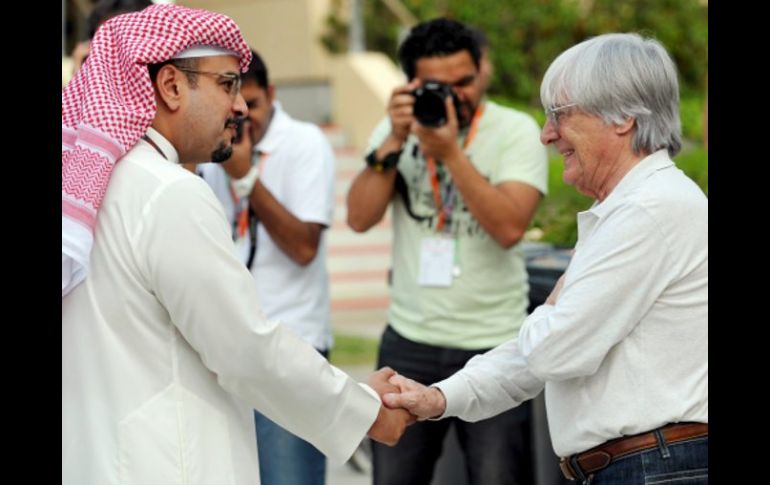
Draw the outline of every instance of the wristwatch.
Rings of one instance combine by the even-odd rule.
[[[388,153],[382,160],[377,160],[376,155],[376,149],[374,149],[365,158],[367,165],[379,173],[396,167],[399,161],[402,151],[402,150]]]

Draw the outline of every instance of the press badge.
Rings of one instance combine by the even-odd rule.
[[[418,282],[421,286],[438,287],[450,287],[452,283],[454,264],[454,254],[455,242],[453,238],[443,237],[423,238],[421,245],[420,260],[420,266],[418,278]]]

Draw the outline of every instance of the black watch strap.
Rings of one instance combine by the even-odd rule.
[[[373,149],[365,158],[367,165],[379,173],[396,167],[399,161],[402,151],[402,150],[388,153],[382,160],[377,160],[376,154],[377,150]]]

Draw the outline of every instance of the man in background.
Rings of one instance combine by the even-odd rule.
[[[397,373],[425,384],[444,379],[460,369],[469,359],[517,335],[528,305],[528,285],[524,259],[518,245],[547,187],[547,164],[545,148],[539,143],[539,127],[531,116],[483,99],[490,72],[483,67],[477,33],[460,23],[446,19],[435,19],[415,26],[399,49],[399,60],[410,82],[393,90],[388,106],[388,117],[376,127],[370,141],[365,168],[355,177],[348,194],[348,223],[356,232],[366,231],[382,219],[389,204],[393,203],[392,285],[388,324],[380,342],[378,365],[392,367]],[[532,484],[531,410],[528,404],[486,421],[471,424],[457,419],[435,422],[423,421],[409,428],[395,448],[373,446],[374,481],[375,485],[422,485],[429,484],[447,432],[454,425],[465,459],[471,484],[528,485]],[[423,125],[415,115],[417,104],[413,92],[430,81],[437,81],[450,88],[457,101],[446,95],[444,122],[436,126]]]
[[[292,119],[275,98],[275,87],[268,81],[268,69],[260,56],[252,50],[249,67],[242,77],[241,93],[248,108],[239,139],[234,143],[232,157],[221,164],[210,163],[199,166],[199,172],[212,188],[225,208],[239,256],[249,269],[256,283],[258,302],[268,319],[281,322],[327,359],[332,345],[330,314],[329,279],[326,266],[326,230],[332,223],[334,207],[334,160],[331,146],[317,126]],[[326,458],[311,444],[286,430],[256,410],[254,414],[259,450],[260,477],[262,485],[323,485],[325,481]],[[286,354],[285,359],[295,358]]]

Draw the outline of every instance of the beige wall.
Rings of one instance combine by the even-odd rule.
[[[393,88],[405,82],[405,77],[387,56],[381,53],[367,52],[348,54],[334,58],[332,75],[333,109],[333,120],[344,128],[348,135],[351,144],[361,150],[365,148],[371,131],[386,114],[386,107]]]
[[[330,71],[330,56],[324,49],[319,40],[324,30],[325,19],[330,5],[330,0],[177,0],[177,4],[219,12],[229,16],[239,25],[247,42],[261,55],[269,67],[271,79],[278,83],[293,82],[301,82],[307,80],[328,79]]]

